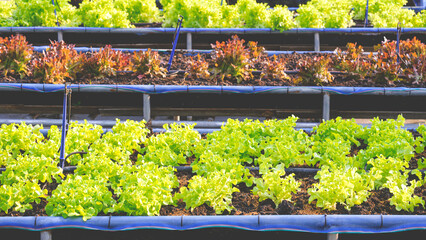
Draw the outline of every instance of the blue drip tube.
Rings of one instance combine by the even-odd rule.
[[[168,64],[168,66],[167,71],[170,72],[170,70],[172,63],[173,58],[177,43],[179,36],[180,31],[183,19],[183,16],[179,16],[181,17],[179,18],[175,33],[175,36],[173,42],[173,47],[170,58]]]
[[[67,99],[69,91],[67,88],[67,84],[65,84],[64,89],[63,108],[62,124],[61,137],[60,156],[60,166],[63,170],[65,163],[65,147],[66,141],[65,143],[66,138],[66,134],[68,126],[67,121]]]
[[[60,26],[59,23],[57,15],[57,13],[55,5],[54,0],[52,0],[52,4],[54,7],[54,12],[56,19],[56,23],[58,27]]]
[[[366,3],[365,14],[365,18],[364,27],[367,27],[368,23],[368,12],[369,4],[369,0],[367,0]]]

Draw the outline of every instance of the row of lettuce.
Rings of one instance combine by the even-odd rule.
[[[277,5],[272,9],[265,3],[260,3],[255,0],[238,0],[236,4],[230,5],[221,0],[160,0],[163,10],[158,9],[155,0],[84,0],[76,7],[70,4],[68,0],[56,0],[54,6],[50,0],[9,0],[0,2],[0,26],[61,26],[74,27],[78,26],[95,27],[129,28],[134,27],[133,23],[162,23],[162,27],[175,27],[179,16],[184,16],[183,27],[194,28],[269,28],[282,31],[294,28],[345,28],[353,26],[356,20],[365,20],[366,3],[369,2],[368,9],[368,18],[374,27],[396,27],[400,21],[402,27],[426,27],[426,12],[416,13],[412,10],[403,7],[408,0],[373,0],[369,1],[361,0],[312,0],[300,5],[297,11],[291,11],[285,6]]]
[[[0,210],[4,212],[17,211],[24,213],[43,201],[46,214],[53,216],[82,216],[85,220],[100,214],[159,215],[161,207],[175,205],[182,200],[187,209],[193,210],[203,204],[211,206],[217,214],[229,214],[236,208],[232,205],[233,193],[240,191],[236,186],[242,184],[252,188],[251,192],[261,200],[271,199],[277,208],[282,201],[292,201],[292,196],[300,190],[301,182],[292,174],[286,174],[285,168],[297,166],[313,166],[321,168],[314,178],[319,180],[308,189],[309,203],[326,210],[335,210],[339,204],[349,210],[356,205],[362,205],[375,190],[389,189],[391,196],[387,201],[399,211],[414,211],[425,206],[424,196],[417,196],[419,188],[424,186],[425,180],[419,169],[426,168],[426,163],[423,158],[418,158],[417,167],[409,169],[409,162],[418,154],[424,154],[426,142],[426,126],[420,125],[417,129],[418,137],[403,128],[405,119],[401,116],[387,120],[373,119],[371,127],[367,128],[357,124],[354,120],[337,119],[326,121],[313,129],[313,135],[295,128],[297,118],[293,116],[283,120],[268,120],[263,122],[251,120],[240,121],[229,119],[222,129],[203,137],[190,125],[178,124],[164,125],[165,132],[151,135],[144,122],[129,121],[117,122],[111,131],[104,133],[101,126],[84,123],[71,122],[66,141],[66,152],[86,151],[85,156],[73,155],[67,159],[68,164],[77,166],[73,174],[65,174],[57,167],[61,132],[56,126],[52,126],[45,138],[40,132],[43,126],[20,124],[2,125],[0,129],[0,165],[7,168],[0,175]],[[192,166],[194,175],[186,185],[179,185],[173,166],[188,165]],[[259,166],[260,177],[256,177],[244,166]]]
[[[212,53],[190,57],[181,56],[174,59],[185,63],[178,66],[184,71],[184,75],[175,75],[166,78],[168,72],[166,69],[170,56],[160,55],[156,50],[136,51],[132,53],[115,50],[108,46],[86,53],[77,52],[72,44],[67,44],[63,42],[52,42],[44,52],[34,52],[34,48],[27,42],[25,37],[21,35],[16,35],[9,38],[0,38],[0,73],[5,77],[11,76],[31,82],[60,84],[68,81],[77,82],[82,79],[98,79],[115,77],[121,73],[149,81],[153,78],[162,79],[167,83],[171,77],[180,80],[214,80],[218,83],[227,80],[239,84],[243,81],[251,80],[255,78],[278,81],[283,85],[333,85],[335,77],[329,70],[339,71],[347,78],[357,80],[360,84],[366,80],[370,80],[374,84],[387,84],[392,86],[396,82],[407,84],[421,84],[425,81],[426,71],[426,45],[415,38],[401,41],[399,45],[394,41],[385,41],[374,47],[376,54],[364,54],[363,47],[354,43],[348,43],[346,50],[336,49],[335,54],[309,55],[296,55],[297,59],[292,55],[284,55],[269,57],[265,54],[265,48],[252,41],[246,42],[235,35],[226,42],[217,42],[212,45]],[[290,76],[285,72],[289,69],[298,71],[296,75]],[[261,72],[259,77],[254,77],[253,73],[256,69]]]

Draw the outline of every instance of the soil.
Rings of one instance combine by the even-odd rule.
[[[230,212],[225,211],[222,215],[321,215],[325,214],[329,215],[334,214],[374,215],[380,214],[387,215],[421,215],[426,214],[426,210],[421,207],[416,207],[414,212],[398,211],[389,203],[389,199],[392,195],[388,189],[377,190],[373,190],[368,200],[360,205],[356,205],[349,211],[345,209],[343,205],[337,205],[337,210],[330,211],[320,209],[315,206],[316,202],[309,203],[309,196],[307,191],[316,181],[313,174],[299,173],[295,173],[295,179],[301,182],[301,188],[299,192],[293,195],[291,202],[285,201],[276,206],[272,200],[259,201],[258,196],[254,195],[251,191],[254,187],[248,187],[244,184],[240,184],[236,187],[241,191],[233,194],[232,205],[236,208]],[[162,207],[159,215],[166,216],[197,215],[217,215],[212,207],[204,204],[191,210],[185,208],[185,202],[179,201],[176,206],[167,205]],[[22,213],[13,211],[8,213],[0,212],[0,216],[47,216],[44,208],[48,202],[43,198],[40,204],[32,204],[33,209]],[[176,174],[179,180],[179,187],[187,186],[189,181],[193,174],[180,172]],[[423,186],[416,189],[415,195],[422,196],[426,201],[426,187]],[[50,194],[53,189],[57,187],[57,183],[45,184]],[[125,215],[123,214],[110,214],[113,216]],[[251,172],[255,175],[259,173]]]
[[[198,78],[185,77],[184,71],[187,69],[191,56],[187,56],[184,51],[175,52],[170,73],[164,77],[151,77],[143,75],[139,75],[132,72],[124,71],[118,72],[116,76],[96,78],[92,77],[86,77],[79,75],[73,80],[69,79],[65,81],[75,84],[115,84],[138,85],[205,85],[210,86],[214,85],[231,86],[294,86],[301,85],[294,82],[297,77],[297,73],[288,73],[289,79],[285,80],[276,78],[268,78],[259,76],[262,69],[262,62],[273,58],[265,55],[261,56],[258,63],[254,64],[253,75],[250,79],[239,82],[232,78],[225,77],[223,80],[218,77]],[[348,73],[339,72],[334,69],[329,69],[332,73],[334,77],[333,82],[321,84],[324,86],[371,87],[405,87],[426,88],[426,81],[413,82],[405,79],[401,75],[401,81],[378,82],[371,79],[372,78],[359,79]],[[281,55],[278,58],[285,58],[285,63],[286,71],[297,71],[297,63],[301,60],[323,55],[331,58],[331,54],[317,53],[302,54],[294,53],[293,54]],[[0,78],[0,82],[7,83],[37,83],[41,81],[29,77],[21,79],[19,76],[9,76]],[[162,66],[166,70],[170,55],[160,54]],[[209,64],[211,68],[213,64],[209,54],[200,54]],[[306,85],[316,85],[309,83]]]

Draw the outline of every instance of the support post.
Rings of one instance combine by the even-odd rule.
[[[324,93],[323,98],[323,120],[326,121],[330,119],[330,94],[328,93]]]
[[[318,32],[314,33],[314,50],[315,52],[319,52],[320,50],[320,37]]]
[[[58,31],[57,35],[58,41],[59,42],[63,41],[63,31]]]
[[[189,33],[188,31],[187,36],[187,42],[186,46],[187,50],[192,50],[192,33]]]
[[[148,94],[143,94],[143,117],[146,122],[149,122],[151,119],[151,114],[150,99],[150,95]]]
[[[327,240],[338,240],[338,234],[336,233],[328,233],[327,236]]]
[[[40,234],[40,240],[52,240],[52,234],[51,230],[47,230],[49,231],[41,231]]]

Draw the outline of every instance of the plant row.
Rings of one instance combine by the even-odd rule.
[[[377,84],[386,84],[391,85],[395,83],[414,84],[424,83],[426,71],[426,45],[415,38],[401,41],[398,47],[395,41],[385,41],[375,47],[375,53],[365,54],[363,48],[355,43],[349,43],[346,50],[336,49],[335,54],[328,55],[302,56],[295,63],[292,55],[266,56],[264,48],[255,42],[250,41],[246,44],[244,40],[235,35],[226,42],[217,42],[211,45],[213,50],[210,54],[183,59],[175,59],[184,63],[180,66],[185,72],[184,76],[174,75],[176,79],[195,80],[199,79],[212,80],[221,83],[226,79],[236,84],[253,79],[266,80],[275,80],[284,85],[332,85],[335,77],[329,72],[335,70],[340,71],[346,78],[358,80],[361,85],[367,78]],[[63,83],[67,81],[77,82],[81,79],[99,79],[117,76],[117,73],[126,73],[130,77],[141,79],[165,79],[168,73],[166,69],[170,56],[162,56],[157,52],[150,49],[131,53],[114,50],[110,46],[106,46],[98,51],[80,53],[75,50],[73,45],[55,41],[42,53],[34,52],[32,47],[21,34],[7,38],[0,38],[0,71],[5,77],[12,76],[28,79],[32,82],[47,83]],[[291,77],[285,72],[289,69],[299,71],[296,75]],[[253,71],[260,70],[260,76],[254,78]]]
[[[157,8],[155,0],[84,0],[76,7],[70,4],[68,0],[57,0],[53,6],[51,0],[11,0],[7,1],[0,1],[0,26],[74,26],[127,28],[134,27],[133,23],[154,23],[161,22],[164,27],[173,27],[177,25],[177,20],[180,15],[184,17],[183,27],[196,28],[269,28],[282,31],[297,27],[306,28],[346,28],[355,25],[354,20],[365,20],[366,0],[312,0],[300,5],[297,11],[289,11],[287,6],[275,5],[273,9],[265,3],[259,3],[254,0],[238,0],[236,4],[230,5],[221,0],[160,0],[163,7],[162,12]],[[426,12],[416,13],[412,10],[402,8],[408,0],[371,0],[369,4],[368,18],[374,27],[396,27],[400,22],[403,27],[426,27]]]
[[[268,120],[263,122],[250,120],[241,121],[229,119],[222,129],[202,137],[191,125],[178,124],[164,125],[165,133],[151,134],[143,122],[130,121],[122,122],[118,121],[111,131],[104,134],[101,126],[82,123],[71,122],[66,141],[66,152],[87,151],[84,156],[74,155],[66,159],[68,164],[77,166],[74,174],[63,175],[62,169],[57,167],[61,132],[55,125],[51,127],[46,138],[40,133],[42,126],[21,124],[1,125],[0,130],[0,165],[7,168],[0,175],[0,210],[5,212],[14,211],[24,212],[43,201],[47,216],[83,216],[83,220],[100,214],[159,215],[162,207],[175,205],[179,202],[184,203],[186,208],[192,210],[204,204],[212,207],[217,214],[229,214],[234,208],[232,201],[233,194],[239,191],[237,185],[251,187],[252,194],[258,196],[259,201],[272,200],[277,208],[284,201],[291,202],[294,195],[300,191],[301,182],[295,179],[294,174],[286,174],[285,169],[294,166],[314,166],[321,169],[314,178],[318,180],[308,189],[309,203],[321,209],[332,210],[341,205],[348,210],[365,202],[374,190],[387,189],[391,194],[388,201],[398,211],[412,212],[423,207],[425,203],[424,196],[418,196],[416,191],[426,183],[420,170],[426,167],[426,162],[420,156],[425,154],[426,138],[426,126],[420,125],[414,134],[404,129],[404,118],[385,120],[373,119],[370,129],[357,124],[354,120],[335,119],[323,122],[310,133],[295,129],[297,118],[293,116],[283,120]],[[190,165],[194,174],[185,185],[180,186],[172,166]],[[245,166],[259,166],[259,176],[253,175]],[[48,191],[46,184],[57,184]]]

